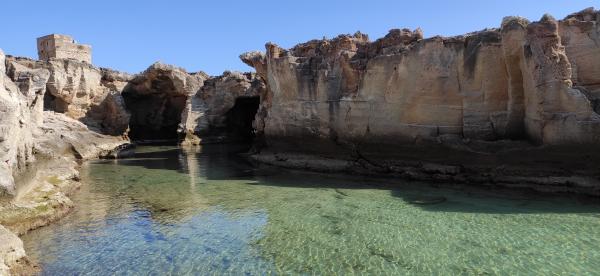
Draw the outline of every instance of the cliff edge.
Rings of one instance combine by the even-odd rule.
[[[404,176],[417,179],[506,184],[524,186],[525,181],[543,190],[578,190],[599,195],[598,169],[593,165],[598,158],[594,152],[600,140],[600,118],[598,104],[600,73],[599,12],[590,8],[558,20],[547,14],[534,23],[519,17],[505,17],[500,27],[453,37],[424,38],[421,30],[396,29],[372,43],[365,34],[341,35],[333,39],[313,40],[287,50],[268,42],[265,53],[252,52],[241,55],[241,59],[254,68],[267,85],[256,120],[262,149],[254,159],[283,166],[353,173],[380,173]],[[344,162],[333,167],[325,165],[328,158]]]

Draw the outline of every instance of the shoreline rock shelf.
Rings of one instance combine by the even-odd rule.
[[[91,65],[91,51],[85,51],[71,58],[44,55],[40,60],[0,55],[0,241],[4,241],[0,247],[0,275],[23,273],[37,268],[28,261],[17,235],[47,224],[67,214],[73,205],[67,196],[78,188],[78,162],[101,157],[114,158],[125,155],[131,141],[166,140],[191,145],[254,140],[250,158],[258,162],[290,168],[343,173],[392,176],[420,180],[506,186],[552,192],[573,192],[600,196],[599,168],[600,114],[600,12],[590,8],[557,20],[548,15],[536,22],[516,17],[505,17],[499,29],[489,29],[460,36],[424,38],[421,30],[396,29],[372,43],[365,34],[341,35],[334,39],[312,40],[287,50],[268,42],[265,52],[249,52],[240,56],[241,60],[255,69],[256,73],[225,72],[220,76],[210,76],[202,72],[192,73],[171,65],[156,63],[143,72],[133,75]],[[43,43],[44,53],[53,52],[52,45]]]

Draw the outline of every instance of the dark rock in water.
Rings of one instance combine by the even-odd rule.
[[[420,197],[418,198],[417,198],[409,200],[409,203],[419,205],[430,205],[442,203],[448,200],[444,197]]]
[[[117,159],[128,158],[132,157],[135,153],[136,144],[128,143],[119,146],[105,154],[100,157],[103,159]]]

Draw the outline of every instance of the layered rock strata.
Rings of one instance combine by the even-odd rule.
[[[547,15],[535,23],[516,17],[505,17],[499,29],[489,29],[460,36],[424,38],[421,30],[396,29],[372,43],[365,34],[343,35],[330,40],[313,40],[286,50],[268,42],[265,53],[250,52],[240,56],[242,61],[255,68],[257,73],[226,72],[220,76],[209,76],[201,72],[189,73],[178,67],[156,63],[140,74],[133,75],[93,66],[73,59],[50,58],[46,61],[0,56],[0,225],[0,274],[30,274],[36,269],[27,259],[17,235],[55,220],[68,213],[73,204],[67,196],[79,186],[77,169],[79,161],[105,156],[116,159],[129,140],[170,140],[193,144],[255,140],[257,154],[252,157],[261,162],[291,168],[335,172],[397,176],[412,179],[532,188],[545,191],[574,192],[600,195],[598,142],[600,138],[600,12],[586,8],[559,21]]]
[[[92,129],[96,131],[112,135],[126,135],[128,131],[129,119],[129,113],[126,109],[124,100],[121,95],[124,88],[133,77],[127,74],[107,69],[95,67],[87,63],[71,59],[51,59],[47,61],[39,61],[22,58],[9,57],[9,64],[34,69],[45,69],[51,74],[44,84],[46,91],[43,102],[45,110],[55,111],[66,115],[74,119],[82,121]]]
[[[449,38],[442,37],[424,38],[420,30],[393,30],[384,37],[371,43],[365,34],[345,35],[329,40],[313,40],[286,50],[270,42],[266,46],[266,53],[252,52],[241,56],[243,61],[254,68],[267,84],[266,95],[262,97],[256,125],[265,146],[256,158],[262,161],[290,167],[355,172],[360,171],[402,175],[419,179],[521,185],[525,182],[532,182],[541,189],[562,190],[567,186],[582,192],[600,194],[597,167],[591,164],[598,158],[592,151],[600,140],[600,117],[596,111],[599,87],[598,60],[599,13],[591,8],[558,21],[547,15],[537,22],[515,17],[505,17],[501,27]],[[342,161],[343,166],[322,166],[330,157]]]

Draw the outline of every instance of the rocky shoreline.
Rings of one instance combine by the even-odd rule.
[[[450,164],[442,162],[430,162],[412,158],[400,159],[379,158],[366,156],[359,154],[350,154],[346,156],[335,156],[319,154],[309,154],[289,151],[283,152],[265,151],[258,154],[248,155],[249,160],[257,163],[290,169],[329,173],[393,178],[451,185],[458,184],[493,188],[496,187],[518,189],[527,189],[543,193],[570,193],[596,197],[600,196],[600,181],[597,176],[597,171],[592,168],[584,170],[575,170],[564,167],[548,166],[543,167],[518,164],[511,165],[504,163],[500,166],[480,164],[481,165]],[[543,151],[546,149],[531,147],[528,152]]]
[[[57,77],[46,68],[33,66],[42,63],[24,59],[5,58],[4,54],[0,52],[0,97],[0,110],[2,114],[0,121],[0,145],[3,149],[2,162],[0,169],[0,229],[0,275],[32,275],[39,269],[27,257],[21,241],[18,237],[33,229],[44,226],[65,216],[74,206],[68,196],[80,187],[78,169],[80,162],[108,155],[114,154],[114,149],[130,142],[126,136],[112,136],[99,133],[91,127],[68,115],[49,110],[44,110],[46,90],[55,88],[56,82],[50,82]]]
[[[225,72],[219,76],[210,76],[202,72],[190,73],[175,66],[156,63],[143,72],[133,75],[95,66],[75,58],[50,58],[43,60],[6,56],[0,51],[0,244],[0,274],[33,274],[38,268],[28,260],[18,236],[59,219],[74,207],[68,196],[79,188],[78,165],[85,160],[121,157],[131,141],[177,141],[185,145],[195,145],[246,141],[255,144],[249,157],[254,161],[282,167],[323,172],[395,177],[416,180],[531,189],[546,192],[568,192],[600,196],[599,146],[600,136],[600,12],[590,8],[557,20],[548,15],[535,22],[516,17],[505,17],[500,27],[453,37],[424,38],[421,30],[394,29],[383,38],[372,42],[362,33],[306,42],[287,50],[268,42],[265,52],[249,52],[240,56],[241,60],[255,69],[257,73]]]
[[[15,194],[9,199],[5,199],[0,206],[0,240],[4,239],[8,241],[0,251],[0,274],[27,275],[34,274],[39,268],[27,258],[22,243],[18,237],[32,230],[49,224],[67,215],[74,206],[73,202],[69,199],[69,195],[75,192],[80,186],[78,167],[84,161],[113,154],[114,149],[129,142],[119,137],[114,137],[102,135],[89,131],[85,125],[64,115],[51,112],[45,112],[43,131],[35,139],[35,160],[16,180]]]

